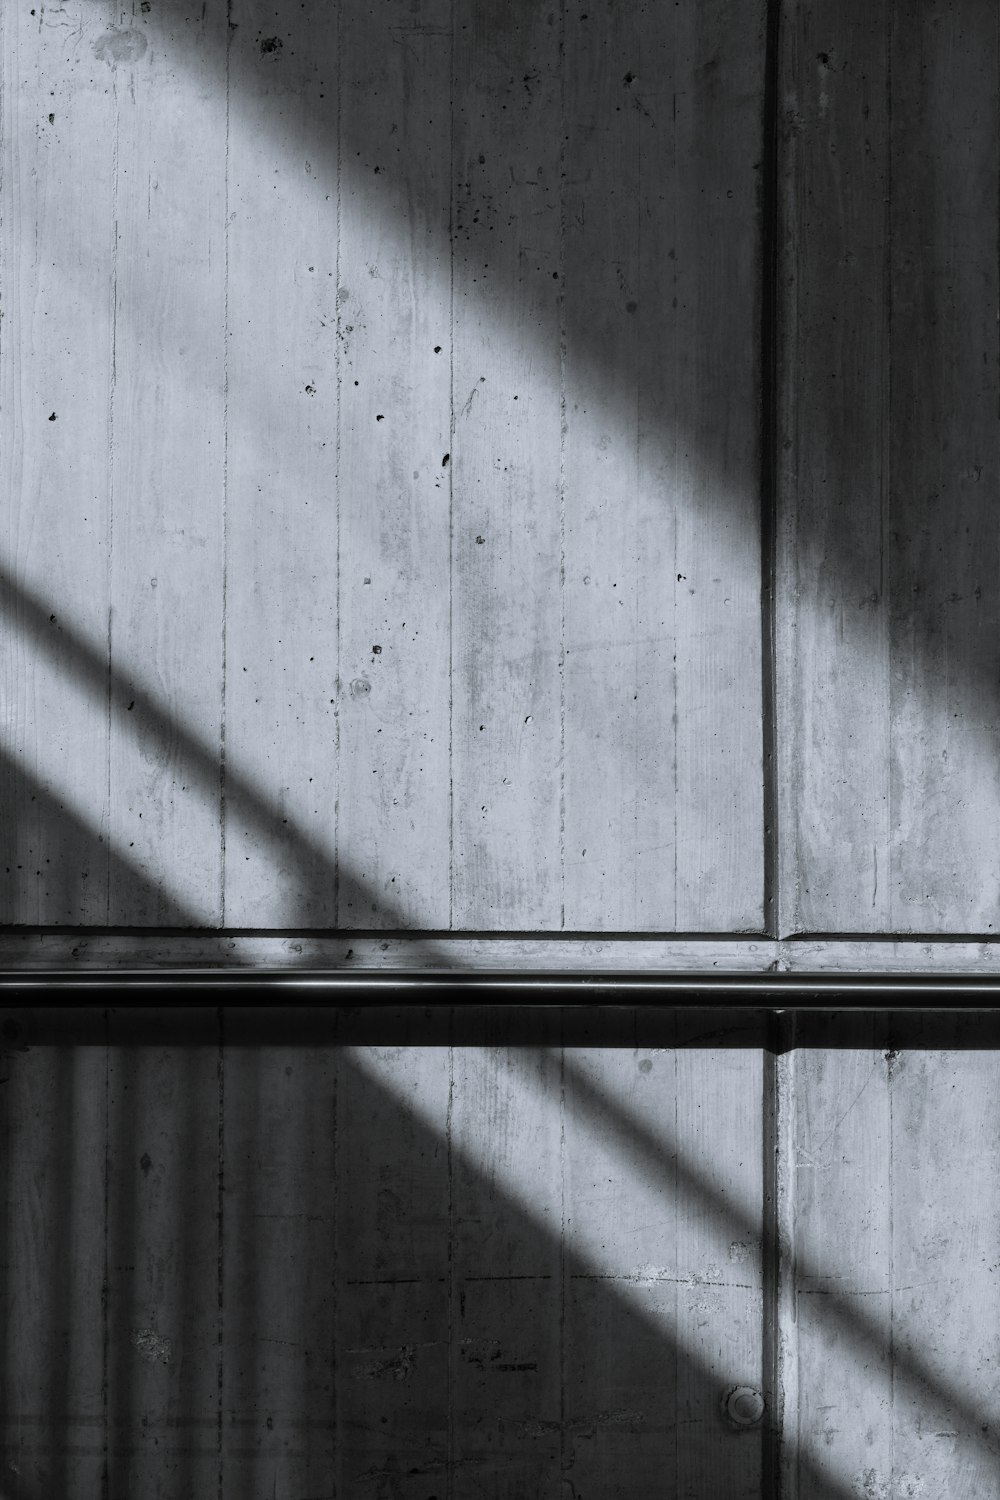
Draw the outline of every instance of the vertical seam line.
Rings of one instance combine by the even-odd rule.
[[[106,1009],[104,1013],[105,1055],[104,1161],[103,1204],[102,1326],[102,1500],[108,1500],[110,1489],[109,1355],[110,1351],[109,1310],[110,1291],[109,1282],[110,1269],[108,1248],[110,1209],[110,1012]]]
[[[110,927],[112,919],[111,862],[113,706],[114,691],[113,676],[113,614],[116,475],[116,415],[118,283],[120,111],[116,80],[112,83],[114,104],[114,136],[112,154],[112,231],[111,280],[111,363],[108,400],[108,497],[107,612],[107,682],[106,703],[107,725],[106,813],[108,820],[108,835],[105,852],[105,921]]]
[[[454,1045],[453,1041],[454,1011],[449,1014],[449,1029],[452,1033],[448,1050],[448,1090],[446,1114],[446,1148],[448,1199],[447,1273],[448,1277],[447,1316],[447,1406],[446,1429],[446,1500],[453,1500],[455,1460],[455,1421],[454,1408],[456,1389],[454,1374],[455,1348],[455,1233],[453,1125],[454,1090]]]
[[[567,265],[566,196],[567,128],[566,97],[566,2],[561,0],[559,16],[559,115],[561,134],[558,157],[559,177],[559,239],[558,260],[559,280],[558,307],[560,436],[558,468],[559,510],[559,587],[560,609],[559,688],[559,830],[560,930],[564,932],[566,925],[566,728],[567,697],[566,688],[566,450],[568,430],[567,413],[567,354],[568,350],[566,269]]]
[[[568,1369],[566,1339],[567,1292],[566,1215],[566,1142],[564,1009],[560,1008],[559,1014],[560,1120],[560,1217],[559,1272],[560,1303],[559,1308],[559,1433],[560,1491],[565,1489],[569,1464],[566,1424],[566,1393]],[[576,1492],[569,1480],[571,1494]]]
[[[225,1094],[224,1009],[220,1006],[217,1011],[218,1052],[217,1057],[218,1103],[217,1142],[217,1409],[217,1484],[219,1500],[224,1495],[224,1463],[223,1444],[224,1422],[224,1249]]]
[[[229,343],[230,315],[230,166],[231,88],[232,0],[227,0],[226,17],[225,85],[226,89],[225,130],[224,211],[223,384],[223,439],[221,629],[220,755],[219,770],[220,858],[220,927],[225,929],[227,914],[226,906],[227,766],[226,756],[228,637],[229,470],[230,446],[229,407],[230,357]]]
[[[886,598],[886,570],[885,547],[890,535],[891,473],[891,441],[893,386],[892,353],[893,287],[892,272],[892,212],[893,166],[892,75],[894,32],[894,6],[891,0],[886,12],[886,87],[885,98],[886,120],[886,169],[884,215],[883,306],[883,329],[882,454],[880,565],[880,591],[888,645],[891,649],[892,616]],[[887,820],[886,879],[888,929],[892,931],[894,924],[893,902],[894,884],[892,877],[893,780],[891,772],[893,719],[891,653],[890,648],[886,653],[886,702],[888,706],[889,770],[887,781]]]
[[[762,1196],[761,1255],[761,1368],[765,1409],[761,1451],[761,1493],[765,1500],[780,1500],[780,1461],[783,1417],[779,1363],[780,1353],[780,1297],[781,1257],[780,1244],[779,1099],[780,1073],[778,1058],[785,1049],[785,1018],[781,1012],[769,1012],[766,1021],[765,1044],[762,1055]]]
[[[448,487],[448,838],[449,842],[448,929],[453,931],[454,919],[456,874],[455,868],[454,733],[454,603],[455,581],[454,506],[454,476],[456,464],[455,383],[455,113],[456,74],[455,69],[455,10],[453,2],[449,9],[449,192],[448,215],[449,288],[449,335],[448,450],[451,456],[447,479]]]
[[[763,871],[763,913],[765,934],[778,940],[781,933],[778,807],[776,605],[778,506],[777,442],[779,385],[778,364],[779,149],[779,97],[781,0],[766,0],[765,13],[760,219],[760,324],[758,329],[760,370],[760,483],[762,755]]]
[[[334,722],[334,750],[336,781],[334,801],[333,864],[332,917],[334,928],[340,924],[341,853],[340,813],[342,777],[342,749],[340,708],[343,690],[342,674],[343,668],[342,582],[341,571],[343,493],[342,488],[343,394],[342,317],[341,287],[343,212],[342,205],[343,183],[342,155],[343,44],[343,8],[338,5],[336,15],[336,125],[335,302],[336,311],[335,364],[336,410],[335,454],[336,531],[335,546],[336,696]]]

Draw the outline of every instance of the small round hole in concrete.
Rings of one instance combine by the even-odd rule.
[[[751,1387],[741,1385],[730,1389],[722,1400],[723,1414],[730,1424],[739,1428],[749,1428],[757,1425],[763,1416],[765,1408],[764,1400],[760,1393]]]

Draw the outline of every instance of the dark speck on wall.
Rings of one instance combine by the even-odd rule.
[[[378,644],[374,644],[372,647],[372,653],[375,655],[381,654],[383,648]]]
[[[442,460],[442,467],[447,467],[450,460],[450,453],[444,453]]]
[[[144,1152],[139,1162],[140,1168],[147,1177],[152,1166],[152,1162],[148,1152]]]
[[[270,54],[275,55],[279,54],[283,46],[282,40],[277,37],[263,38],[260,42],[260,51],[262,55]]]
[[[50,415],[48,419],[51,423],[57,420],[56,412],[55,414],[54,410]]]
[[[384,420],[384,414],[376,414],[376,422],[380,422]]]
[[[478,545],[483,545],[485,542],[485,538],[481,535],[477,535],[475,540]]]

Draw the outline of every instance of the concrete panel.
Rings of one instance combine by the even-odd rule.
[[[455,450],[453,525],[454,712],[453,731],[454,927],[475,929],[556,928],[562,925],[560,769],[561,719],[560,469],[561,377],[560,310],[562,297],[561,140],[562,25],[555,13],[526,0],[462,0],[455,6],[454,361],[452,418]]]
[[[108,637],[109,672],[120,688],[110,702],[109,844],[136,864],[145,881],[117,883],[109,893],[109,924],[166,926],[174,903],[183,903],[198,925],[217,925],[222,918],[220,787],[198,775],[186,750],[187,736],[196,736],[218,759],[223,705],[222,654],[224,587],[222,560],[226,403],[225,376],[227,101],[211,66],[197,62],[198,49],[210,60],[226,42],[225,16],[214,5],[199,19],[174,17],[150,36],[142,26],[117,22],[100,46],[108,88],[114,100],[114,239],[109,270],[113,300],[113,345],[109,400],[110,598]],[[171,730],[144,708],[147,693],[156,700]],[[178,55],[176,30],[181,29],[196,57]]]
[[[760,625],[758,228],[764,11],[759,5],[624,6],[603,2],[570,5],[566,14],[565,124],[564,491],[565,653],[565,925],[572,930],[757,930],[764,924]]]
[[[894,1048],[891,1025],[868,1021],[869,1047],[840,1051],[798,1049],[782,1060],[779,1086],[781,1112],[785,1473],[782,1493],[791,1500],[814,1495],[817,1474],[849,1495],[887,1497],[948,1493],[984,1499],[996,1493],[999,1462],[993,1415],[997,1400],[996,1268],[991,1246],[997,1192],[994,1109],[996,1053]]]
[[[220,1082],[222,1162],[220,1312],[221,1493],[225,1496],[328,1494],[333,1487],[338,1441],[334,1395],[337,1189],[335,1175],[335,1061],[330,1050],[289,1047],[252,1048],[235,1046],[224,1049]]]
[[[8,308],[4,449],[10,493],[7,795],[8,913],[17,922],[217,928],[727,931],[761,924],[761,797],[757,537],[756,169],[763,41],[756,10],[733,31],[718,8],[684,4],[669,16],[441,2],[436,9],[209,0],[196,17],[181,0],[153,0],[117,14],[91,2],[70,46],[49,14],[5,18]]]
[[[105,1333],[104,1288],[106,1284],[106,1057],[103,1047],[48,1047],[30,1054],[4,1035],[1,1075],[3,1215],[3,1487],[10,1500],[33,1500],[43,1495],[99,1494],[108,1452],[105,1393],[108,1361]]]
[[[997,13],[987,4],[848,4],[784,6],[779,154],[783,196],[779,253],[781,378],[778,585],[778,742],[781,933],[993,932],[997,921],[996,832],[1000,807],[996,762],[998,601],[991,584],[1000,551],[996,509],[989,496],[998,476],[997,213]]]
[[[337,835],[339,886],[336,924],[346,927],[448,927],[451,920],[450,754],[451,750],[450,599],[452,312],[449,230],[451,210],[451,6],[443,0],[415,8],[403,0],[373,8],[353,0],[340,9],[337,67],[341,96],[336,174],[337,215],[338,549],[338,593],[341,636],[337,688],[339,747]]]
[[[0,861],[0,909],[5,923],[107,923],[109,910],[109,737],[106,677],[109,617],[111,381],[112,361],[116,105],[106,53],[113,15],[110,4],[85,6],[71,41],[60,15],[7,6],[1,19],[3,63],[2,254],[4,325],[0,370],[2,480],[5,499],[2,545],[4,729],[0,797],[4,858]],[[75,674],[65,628],[84,638],[105,680],[103,693]]]
[[[219,777],[225,801],[225,925],[246,926],[273,919],[294,926],[335,925],[334,821],[336,800],[337,540],[335,323],[337,216],[337,7],[281,9],[241,0],[228,8],[228,44],[215,54],[217,89],[227,95],[227,360],[225,550],[226,602],[225,673],[225,751]]]
[[[106,1194],[104,1202],[104,1487],[110,1497],[196,1492],[216,1487],[220,1463],[220,1375],[222,1356],[218,1270],[222,1226],[219,1214],[219,1056],[215,1046],[119,1047],[114,1024],[109,1027],[106,1097]]]
[[[996,1271],[991,1228],[996,1215],[995,1052],[974,1048],[984,1033],[954,1016],[948,1043],[939,1024],[872,1021],[786,1025],[776,1065],[744,1027],[647,1011],[537,1012],[517,1045],[502,1009],[480,1015],[410,1012],[316,1014],[311,1025],[214,1009],[180,1016],[115,1010],[1,1018],[5,1348],[0,1416],[5,1430],[5,1488],[15,1500],[94,1493],[144,1498],[209,1490],[242,1495],[460,1496],[619,1495],[662,1496],[665,1482],[695,1500],[727,1494],[837,1500],[953,1492],[978,1500],[996,1492]],[[723,1401],[737,1385],[765,1393],[765,1421],[742,1429],[724,1416]],[[766,1250],[777,1232],[781,1254],[777,1285]],[[776,1385],[764,1367],[774,1347]]]

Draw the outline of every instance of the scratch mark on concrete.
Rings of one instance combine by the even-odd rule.
[[[399,1381],[408,1380],[412,1374],[413,1362],[416,1346],[407,1344],[388,1357],[373,1362],[365,1366],[358,1374],[362,1377],[375,1380],[389,1378]]]
[[[814,1149],[818,1153],[823,1147],[836,1133],[843,1122],[854,1109],[869,1085],[875,1073],[875,1069],[873,1067],[861,1088],[850,1104],[837,1119],[831,1129],[818,1144]]]

